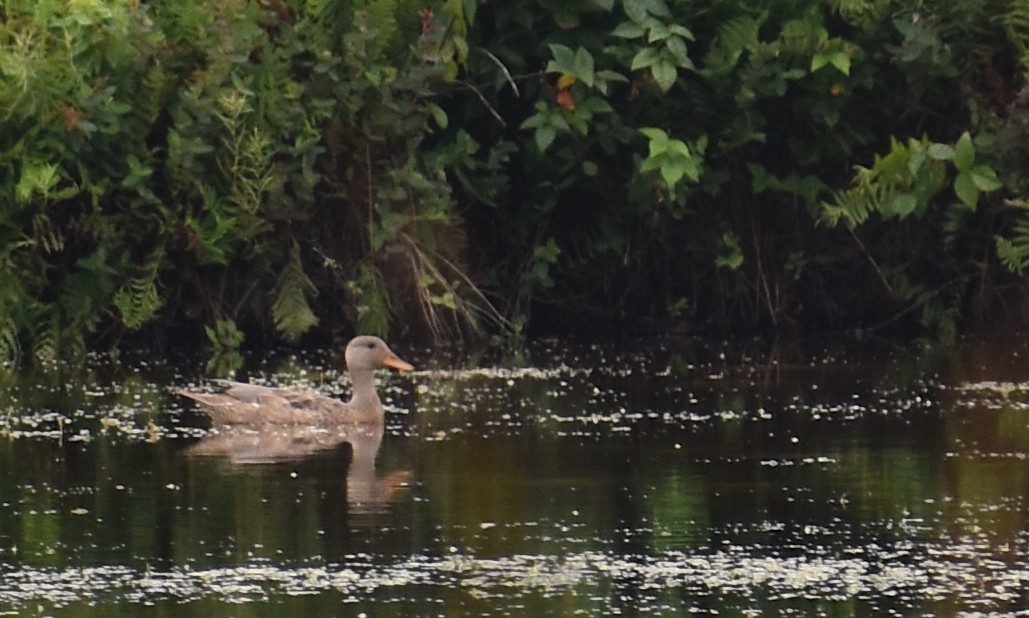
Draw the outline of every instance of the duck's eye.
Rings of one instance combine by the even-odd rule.
[[[374,349],[375,348],[375,344],[370,342],[366,344],[366,347],[370,349]]]

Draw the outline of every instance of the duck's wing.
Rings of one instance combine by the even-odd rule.
[[[227,424],[303,424],[324,422],[331,419],[333,415],[342,415],[346,409],[345,405],[335,399],[316,393],[262,386],[226,380],[214,380],[226,389],[219,393],[197,393],[180,390],[180,394],[199,402],[214,421]]]

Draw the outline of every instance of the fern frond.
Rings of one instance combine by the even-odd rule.
[[[389,328],[391,308],[388,288],[382,275],[374,266],[364,265],[359,269],[357,277],[346,284],[353,297],[358,300],[354,304],[356,308],[358,331],[372,334],[385,335]]]
[[[38,213],[33,216],[32,225],[32,239],[45,253],[52,254],[61,252],[65,246],[65,241],[63,237],[51,222],[50,218],[43,213]]]
[[[835,193],[833,203],[822,203],[821,217],[822,221],[831,226],[837,225],[842,221],[852,228],[860,226],[875,212],[879,211],[883,203],[887,197],[885,188],[879,184],[875,186],[857,186],[847,190]]]
[[[1013,0],[1008,5],[1008,9],[1003,16],[1004,25],[1010,41],[1019,52],[1019,57],[1023,73],[1029,73],[1029,0]]]
[[[299,247],[294,245],[288,265],[283,269],[274,291],[275,296],[272,306],[272,316],[275,328],[289,340],[295,339],[317,324],[319,320],[314,314],[308,302],[308,294],[316,295],[317,291],[314,285],[304,272],[300,258]]]
[[[832,0],[834,10],[844,19],[858,27],[869,27],[881,22],[883,18],[889,15],[895,8],[886,0]]]
[[[741,15],[727,21],[722,24],[710,50],[706,56],[705,65],[707,69],[716,74],[729,73],[736,65],[743,53],[753,49],[759,44],[758,32],[768,13],[763,13],[759,16]]]
[[[10,317],[0,318],[0,365],[9,364],[13,365],[19,360],[21,352],[18,337],[18,330],[16,325]]]
[[[1029,264],[1029,216],[1022,216],[1015,225],[1013,237],[1007,238],[1000,236],[995,236],[995,244],[998,257],[1006,268],[1020,276]]]
[[[58,357],[60,334],[60,330],[56,319],[52,318],[40,322],[34,332],[32,338],[32,354],[34,359],[38,362],[46,364],[55,361]]]
[[[163,249],[154,253],[147,261],[140,276],[133,278],[120,288],[114,295],[113,302],[121,315],[123,324],[131,330],[136,330],[156,315],[157,311],[163,306],[164,300],[159,293],[157,283],[158,268],[163,255]]]
[[[397,20],[397,0],[370,0],[366,5],[364,10],[367,17],[367,27],[376,35],[371,47],[375,50],[371,58],[377,60],[390,50],[392,46],[397,43],[399,26]]]

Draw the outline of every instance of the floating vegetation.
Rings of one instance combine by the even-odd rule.
[[[723,548],[639,554],[587,551],[555,555],[516,554],[494,558],[456,552],[441,556],[416,555],[391,562],[374,555],[350,555],[345,563],[293,566],[263,562],[212,568],[135,569],[127,566],[89,566],[59,569],[31,567],[0,567],[0,607],[17,607],[44,601],[58,608],[77,603],[117,603],[146,604],[213,599],[231,604],[263,602],[275,597],[330,594],[346,603],[408,595],[440,594],[449,606],[489,598],[496,613],[519,609],[527,597],[556,598],[571,594],[588,601],[595,611],[610,612],[617,600],[608,590],[619,582],[631,582],[632,597],[640,610],[679,610],[684,599],[716,598],[727,607],[746,608],[759,598],[770,609],[800,600],[840,603],[866,602],[868,609],[924,610],[944,601],[967,610],[987,610],[1027,601],[1024,591],[1029,584],[1029,558],[1012,552],[1000,559],[983,558],[984,542],[967,538],[931,544],[896,543],[891,545],[872,543],[862,546],[809,546],[778,554],[760,546],[731,545]]]
[[[959,398],[955,405],[963,407],[976,408],[1029,410],[1029,382],[981,381],[961,384],[953,389],[959,394]]]

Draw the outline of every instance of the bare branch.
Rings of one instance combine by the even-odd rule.
[[[495,55],[485,48],[479,47],[477,48],[495,63],[504,75],[507,82],[516,96],[520,97],[520,93],[515,81],[507,68]]]

